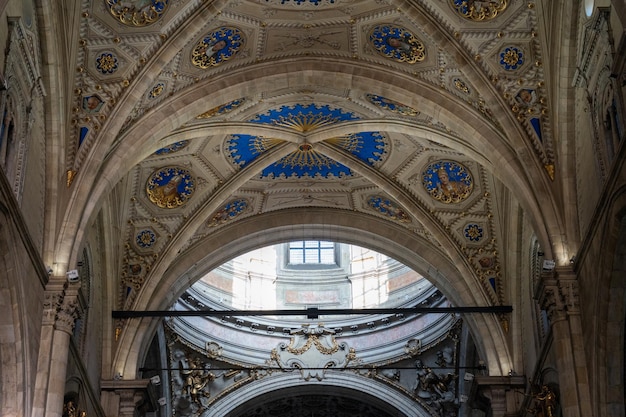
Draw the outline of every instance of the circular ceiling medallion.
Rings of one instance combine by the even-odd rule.
[[[169,4],[169,0],[105,0],[107,8],[114,17],[122,23],[128,26],[140,27],[149,25],[159,20],[165,12]]]
[[[505,70],[510,71],[516,70],[523,65],[524,61],[524,54],[523,50],[514,46],[510,46],[503,49],[499,55],[500,59],[499,63]]]
[[[117,71],[119,64],[117,57],[113,53],[109,52],[103,52],[97,57],[95,62],[96,68],[100,73],[104,75],[111,74]]]
[[[244,40],[242,32],[239,29],[231,27],[222,27],[205,36],[192,50],[191,62],[195,66],[204,69],[216,66],[233,57],[244,45]]]
[[[399,62],[405,62],[411,64],[425,60],[425,46],[417,37],[406,29],[396,26],[390,25],[376,26],[370,33],[370,41],[376,50],[384,56]]]
[[[464,237],[468,240],[472,242],[478,242],[482,240],[484,233],[482,226],[478,224],[474,223],[468,223],[463,230]]]
[[[164,208],[171,209],[179,207],[185,204],[191,196],[195,190],[195,181],[192,177],[189,171],[178,167],[166,167],[158,170],[153,173],[148,180],[146,187],[146,191],[150,201],[159,207]]]
[[[427,166],[422,175],[423,186],[432,198],[447,204],[452,203],[458,203],[466,199],[471,193],[473,189],[473,179],[468,169],[461,164],[453,161],[436,161]]]
[[[456,11],[459,14],[466,19],[476,21],[482,21],[494,19],[496,17],[506,9],[508,4],[508,0],[493,0],[489,1],[467,0],[450,0],[452,6]]]
[[[148,229],[144,229],[137,233],[135,240],[137,245],[142,248],[150,248],[155,245],[157,239],[156,235],[152,230]]]

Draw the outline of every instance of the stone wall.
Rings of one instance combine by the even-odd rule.
[[[24,219],[21,214],[11,188],[4,174],[0,172],[0,355],[2,359],[0,377],[0,416],[30,416],[37,373],[38,356],[44,301],[44,287],[49,276],[34,243],[30,238]]]

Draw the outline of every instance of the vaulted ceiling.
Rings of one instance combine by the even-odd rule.
[[[198,277],[243,251],[294,238],[323,238],[358,244],[391,254],[436,283],[456,305],[508,305],[512,273],[506,271],[511,261],[503,257],[511,225],[509,200],[521,204],[543,245],[559,257],[568,249],[550,236],[560,236],[562,223],[552,191],[556,164],[542,51],[541,12],[533,1],[394,0],[217,0],[162,0],[140,1],[105,0],[83,3],[64,17],[70,27],[65,55],[74,71],[67,88],[69,116],[62,156],[67,176],[67,206],[60,213],[53,253],[71,266],[78,257],[88,226],[99,212],[114,225],[107,232],[111,276],[119,277],[109,286],[110,306],[120,309],[167,308]],[[130,348],[146,328],[119,322],[120,352],[137,353]],[[510,370],[506,347],[494,348],[494,369],[503,372]],[[503,335],[507,327],[496,318],[482,332]],[[133,359],[117,357],[115,367],[133,366]]]

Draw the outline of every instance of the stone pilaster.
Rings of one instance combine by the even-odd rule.
[[[578,292],[578,282],[574,271],[569,267],[557,267],[554,271],[546,272],[542,275],[536,298],[540,304],[541,308],[547,312],[552,328],[555,355],[558,369],[560,397],[559,401],[564,417],[580,417],[592,415],[590,404],[590,390],[584,352]]]
[[[45,293],[44,309],[43,313],[40,349],[38,358],[39,364],[34,397],[33,414],[48,417],[61,417],[62,414],[70,339],[78,312],[77,288],[69,287],[65,279],[51,279]]]
[[[51,358],[54,343],[53,339],[55,330],[54,327],[57,315],[62,306],[65,288],[64,289],[65,282],[53,282],[52,279],[45,290],[44,299],[44,303],[38,360],[38,366],[33,403],[33,415],[44,416],[46,407],[47,394],[49,383]]]
[[[78,313],[77,289],[67,290],[60,309],[57,313],[53,338],[53,344],[50,365],[50,374],[45,417],[61,417],[62,413],[64,400],[68,358],[70,339]]]

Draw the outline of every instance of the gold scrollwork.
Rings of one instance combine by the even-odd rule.
[[[165,12],[167,8],[169,0],[132,0],[123,2],[118,0],[107,0],[107,5],[111,14],[122,23],[128,26],[135,26],[140,27],[149,25],[159,20]]]
[[[494,19],[496,17],[506,9],[508,5],[508,0],[493,0],[489,1],[469,0],[451,0],[452,7],[462,16],[467,19],[475,21],[482,21]]]
[[[333,336],[331,339],[332,341],[332,347],[325,347],[319,340],[318,335],[309,335],[306,343],[302,347],[298,348],[292,347],[295,341],[294,341],[293,337],[290,344],[286,349],[287,351],[296,355],[300,355],[309,350],[312,345],[315,345],[318,351],[326,355],[331,355],[339,350],[339,346]]]

